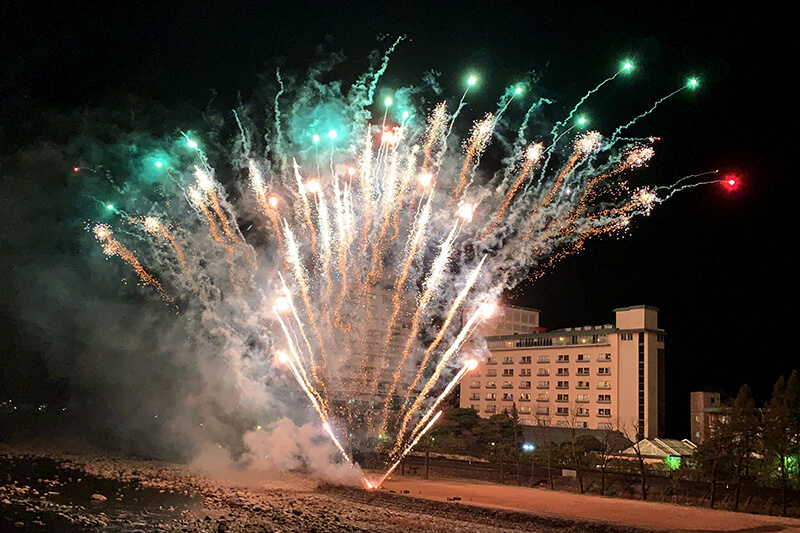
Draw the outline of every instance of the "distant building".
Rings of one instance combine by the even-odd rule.
[[[496,323],[527,324],[536,329],[537,333],[489,336],[485,338],[491,355],[461,381],[460,407],[475,408],[482,417],[509,410],[514,403],[523,424],[607,430],[622,426],[634,433],[637,440],[662,436],[664,432],[664,331],[657,327],[658,309],[646,305],[615,309],[616,323],[612,325],[574,327],[545,332],[538,325],[538,311],[511,307],[512,319],[516,310],[527,312],[527,318],[518,321],[498,319]]]
[[[681,460],[692,456],[697,447],[694,443],[686,439],[681,440],[673,439],[654,438],[654,439],[643,439],[617,454],[624,458],[638,458],[639,454],[646,463],[664,463],[669,467],[675,469],[679,467]]]
[[[498,308],[498,311],[489,319],[479,325],[475,330],[475,334],[482,337],[513,335],[535,333],[545,331],[540,327],[539,320],[539,311],[534,309],[514,306],[503,306]],[[467,318],[474,310],[470,309],[464,312],[464,322],[466,322]]]
[[[690,399],[691,423],[691,441],[698,446],[713,435],[716,427],[721,421],[725,421],[730,412],[730,408],[722,405],[720,394],[716,392],[707,392],[698,391],[691,392]]]

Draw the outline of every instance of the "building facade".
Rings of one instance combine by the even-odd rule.
[[[591,429],[623,429],[639,439],[664,436],[664,331],[658,328],[658,309],[646,305],[615,309],[615,324],[569,328],[546,332],[489,336],[485,340],[491,353],[475,370],[465,376],[461,383],[460,406],[475,409],[483,417],[510,410],[514,405],[523,424]],[[538,311],[525,310],[536,314],[536,327],[538,332]]]
[[[725,421],[730,412],[730,407],[722,406],[720,393],[716,392],[708,392],[698,391],[690,393],[691,429],[691,441],[698,446],[713,435],[716,427],[721,421]]]

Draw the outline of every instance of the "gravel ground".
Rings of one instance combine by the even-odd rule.
[[[424,500],[385,491],[368,491],[360,488],[328,484],[299,473],[275,474],[244,472],[215,473],[213,478],[184,466],[153,461],[58,454],[31,454],[2,450],[0,454],[0,531],[61,531],[65,532],[92,531],[132,532],[156,531],[233,533],[238,532],[292,532],[315,533],[431,531],[460,533],[475,532],[627,532],[642,531],[629,528]]]

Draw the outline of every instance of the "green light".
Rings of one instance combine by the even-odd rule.
[[[328,132],[328,137],[332,140],[336,139],[337,135],[337,134],[336,130],[332,129]]]
[[[675,470],[679,469],[681,462],[681,457],[677,456],[671,456],[664,458],[664,462],[667,467],[671,470]]]
[[[517,86],[514,91],[516,95],[522,94],[523,90],[524,89],[520,86]]]
[[[472,86],[476,84],[478,80],[476,76],[472,75],[470,76],[469,76],[467,80],[467,84],[470,86]]]
[[[189,139],[187,140],[187,144],[190,148],[194,149],[197,149],[198,147],[198,143],[191,139]]]
[[[622,70],[629,72],[633,70],[633,64],[629,61],[625,61],[622,66]]]
[[[692,77],[687,80],[686,86],[691,89],[695,89],[699,86],[699,82],[700,83],[698,78]]]
[[[164,164],[160,161],[156,161],[155,166],[159,168],[161,168],[163,165]]]
[[[393,103],[393,99],[390,97],[386,97],[384,101],[386,107],[390,107]]]
[[[314,133],[312,136],[312,140],[314,143],[318,143],[320,141],[320,137],[318,134]]]
[[[402,114],[402,118],[404,119],[408,119],[410,115],[408,111],[404,111]]]
[[[113,211],[115,208],[113,204],[106,204],[106,209],[110,211]]]
[[[582,126],[586,126],[584,125],[588,124],[588,120],[586,117],[580,116],[577,121],[577,125]]]

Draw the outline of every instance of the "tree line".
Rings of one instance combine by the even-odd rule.
[[[545,483],[554,488],[554,473],[565,468],[571,470],[581,492],[587,492],[593,485],[600,494],[606,494],[608,475],[612,473],[635,474],[640,480],[641,497],[647,500],[649,475],[669,476],[677,482],[681,480],[707,482],[710,486],[709,500],[712,507],[718,503],[718,487],[723,484],[733,488],[733,509],[738,511],[743,487],[774,487],[782,489],[782,513],[786,515],[792,489],[800,489],[800,436],[800,378],[795,370],[787,379],[780,377],[773,388],[772,395],[762,407],[758,408],[747,385],[742,386],[737,395],[719,414],[708,438],[698,447],[693,456],[679,465],[667,463],[655,466],[648,462],[635,444],[637,430],[618,421],[608,431],[587,433],[578,428],[574,417],[562,417],[567,437],[559,443],[552,442],[544,425],[522,426],[514,403],[506,411],[482,419],[474,409],[456,408],[449,411],[422,444],[422,450],[459,454],[486,459],[499,465],[501,481],[511,473],[519,481],[529,473],[533,485],[535,466],[547,470]],[[628,459],[619,457],[619,451],[633,444],[635,454]],[[525,438],[526,433],[537,442],[535,448]]]

